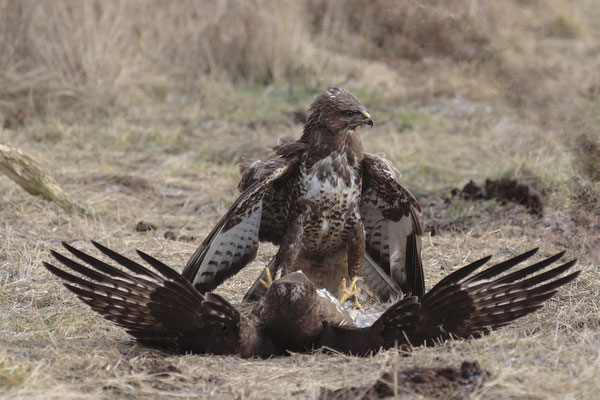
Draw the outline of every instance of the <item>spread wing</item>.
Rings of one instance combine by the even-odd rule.
[[[229,277],[233,275],[255,258],[258,247],[259,240],[268,240],[277,244],[284,232],[289,194],[289,181],[295,170],[296,165],[295,160],[278,158],[259,164],[251,165],[245,172],[240,183],[244,190],[227,212],[219,221],[203,242],[196,250],[188,262],[182,274],[188,280],[202,293],[212,290]]]
[[[559,278],[575,264],[575,259],[541,273],[539,272],[562,258],[563,252],[508,274],[504,274],[536,253],[538,249],[534,249],[476,273],[477,270],[489,261],[491,257],[486,257],[459,269],[442,280],[420,299],[415,296],[406,297],[391,306],[372,326],[364,328],[356,328],[341,326],[328,326],[323,341],[323,345],[341,352],[362,355],[375,351],[400,345],[419,345],[425,343],[429,344],[454,337],[466,338],[482,336],[542,307],[544,302],[554,296],[560,287],[575,279],[581,271],[576,271]]]
[[[538,249],[534,249],[476,273],[474,273],[492,257],[486,257],[474,262],[452,273],[437,284],[424,296],[420,299],[421,307],[421,315],[415,330],[409,333],[410,340],[412,344],[431,343],[439,339],[454,337],[466,338],[482,336],[542,307],[544,302],[554,296],[560,287],[575,279],[582,271],[575,271],[561,278],[555,279],[570,269],[577,261],[572,260],[541,273],[539,272],[562,258],[565,251],[508,274],[503,274],[537,253]]]
[[[274,348],[264,330],[257,324],[250,323],[226,300],[215,294],[202,295],[193,288],[191,284],[171,268],[142,252],[137,252],[154,270],[149,269],[97,243],[92,243],[103,253],[128,270],[124,271],[78,250],[65,243],[63,247],[88,267],[57,252],[50,252],[64,267],[58,268],[48,263],[43,264],[50,272],[65,281],[64,286],[95,311],[126,329],[128,333],[144,344],[184,352],[223,354],[238,354],[244,356],[267,356],[273,354]]]
[[[380,156],[365,153],[365,157],[363,161],[363,185],[360,208],[366,235],[366,251],[374,263],[379,265],[400,287],[404,293],[409,293],[419,297],[424,294],[424,277],[421,256],[421,243],[422,229],[419,221],[420,207],[413,195],[399,183],[400,173],[392,166],[391,162]],[[363,262],[363,269],[368,272],[374,269],[369,265],[371,261],[367,259]],[[390,298],[389,294],[384,292],[378,295],[383,298]]]

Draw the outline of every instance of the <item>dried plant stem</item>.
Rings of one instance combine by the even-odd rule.
[[[49,201],[55,202],[57,204],[68,213],[76,212],[85,213],[85,209],[73,203],[63,191],[56,182],[39,164],[19,150],[0,144],[0,171],[6,175],[29,193],[33,195],[40,196]]]

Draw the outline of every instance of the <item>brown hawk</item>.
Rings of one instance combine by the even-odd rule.
[[[420,296],[424,295],[424,279],[420,252],[422,231],[419,220],[420,207],[414,196],[399,183],[399,172],[382,156],[365,153],[358,132],[362,125],[373,125],[373,120],[367,110],[350,91],[331,87],[315,99],[309,110],[302,137],[298,140],[282,139],[271,159],[243,164],[239,187],[241,194],[188,261],[182,275],[201,293],[211,291],[254,259],[260,241],[269,241],[280,247],[268,267],[272,274],[279,269],[284,275],[300,268],[316,286],[334,292],[339,288],[341,278],[352,279],[362,275],[381,300],[396,297],[402,292]],[[256,283],[245,297],[257,299],[262,294],[260,285]]]
[[[266,357],[323,347],[350,354],[363,355],[399,345],[435,344],[439,339],[478,337],[507,324],[542,307],[543,303],[557,293],[558,288],[576,278],[580,271],[559,277],[575,264],[575,259],[541,273],[538,273],[564,256],[563,252],[510,273],[505,273],[536,253],[537,248],[476,273],[492,257],[486,257],[459,269],[443,279],[421,298],[406,296],[387,309],[370,324],[358,325],[336,299],[323,289],[318,290],[301,272],[293,272],[273,282],[266,294],[255,306],[249,318],[242,316],[227,300],[213,293],[202,294],[177,272],[143,252],[137,252],[154,270],[141,265],[103,246],[93,242],[101,252],[128,270],[124,271],[63,243],[64,247],[74,256],[88,265],[84,265],[51,250],[52,255],[64,265],[62,270],[44,262],[50,272],[65,281],[64,286],[101,315],[125,328],[127,332],[144,344],[184,352],[240,355],[246,357]]]

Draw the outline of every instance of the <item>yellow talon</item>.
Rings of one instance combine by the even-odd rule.
[[[362,308],[358,300],[357,293],[360,291],[356,284],[358,279],[357,277],[354,277],[350,285],[346,287],[346,281],[343,277],[342,280],[341,287],[338,295],[338,299],[341,305],[348,299],[353,296],[354,296],[355,305],[353,306],[355,309]]]
[[[359,303],[358,298],[358,297],[356,294],[354,297],[354,304],[353,308],[356,309],[361,309],[362,307],[363,306]],[[358,293],[358,289],[357,287],[357,291]]]
[[[266,269],[265,267],[266,282],[260,278],[259,281],[266,289],[270,288],[273,282],[273,281],[277,280],[281,278],[281,269],[278,270],[275,275],[274,279],[272,279],[270,271],[268,267]]]

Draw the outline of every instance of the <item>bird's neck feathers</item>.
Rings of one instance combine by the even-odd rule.
[[[314,125],[307,123],[304,128],[303,135],[299,141],[306,143],[306,154],[310,154],[310,159],[306,162],[311,165],[315,162],[329,156],[333,153],[346,154],[348,159],[360,163],[363,158],[363,146],[358,133],[352,129],[346,129],[335,132],[325,126],[319,125]]]

